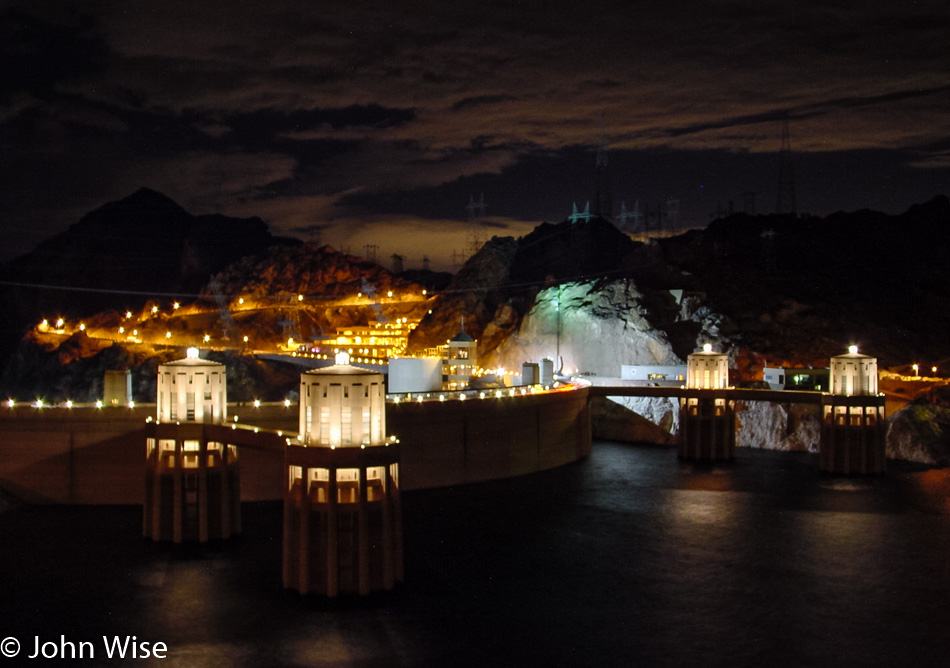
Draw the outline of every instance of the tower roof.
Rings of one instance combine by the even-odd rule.
[[[847,353],[843,353],[838,355],[833,356],[832,359],[852,359],[856,360],[863,359],[876,359],[875,357],[858,353],[858,346],[850,346]]]
[[[179,367],[221,367],[225,366],[224,364],[205,359],[189,357],[168,362],[161,364],[160,367],[172,366]]]
[[[365,375],[382,375],[380,371],[366,369],[348,364],[339,364],[322,368],[312,369],[304,372],[304,375],[331,375],[342,376]]]
[[[459,332],[456,336],[451,339],[452,342],[474,342],[473,338],[463,330],[463,331]]]

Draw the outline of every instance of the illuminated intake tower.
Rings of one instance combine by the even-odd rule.
[[[286,470],[283,545],[283,587],[332,597],[342,593],[366,594],[377,589],[390,590],[403,579],[401,519],[398,470],[398,443],[385,439],[385,391],[383,374],[349,365],[347,355],[339,355],[335,366],[309,371],[300,376],[300,443],[287,446],[285,458]]]
[[[236,446],[227,444],[223,437],[230,432],[222,424],[226,419],[226,366],[199,358],[197,349],[189,349],[187,358],[159,365],[157,388],[157,420],[146,427],[147,456],[143,535],[154,540],[193,541],[226,538],[241,531],[240,485]]]
[[[727,397],[728,383],[728,358],[726,354],[712,352],[710,344],[704,344],[703,351],[690,354],[687,361],[687,378],[686,391],[680,399],[680,427],[678,455],[682,459],[709,461],[732,460],[735,453],[735,415],[732,401]]]
[[[878,393],[877,358],[859,354],[856,346],[851,346],[848,353],[832,357],[830,361],[830,391],[822,396],[823,419],[820,446],[820,466],[823,471],[848,474],[876,474],[885,472],[885,398]]]

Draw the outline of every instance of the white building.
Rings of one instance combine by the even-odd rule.
[[[436,357],[426,357],[424,358],[393,358],[389,360],[388,369],[388,391],[392,393],[429,392],[442,390],[443,381],[443,359]]]
[[[679,386],[685,384],[687,372],[687,365],[621,365],[621,380],[630,381],[636,381],[643,385],[672,385]]]
[[[103,404],[107,406],[127,406],[132,400],[132,393],[131,374],[130,370],[107,370],[104,375],[103,392]]]
[[[462,389],[468,386],[477,366],[477,341],[465,332],[464,328],[448,342],[447,356],[444,363],[445,389],[451,390]]]

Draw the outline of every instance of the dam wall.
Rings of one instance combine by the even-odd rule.
[[[591,450],[591,433],[587,386],[527,396],[387,404],[387,432],[402,441],[400,474],[402,490],[424,489],[511,477],[559,466],[585,457]],[[143,504],[146,457],[145,421],[155,416],[155,404],[138,404],[133,407],[35,407],[25,404],[0,407],[0,491],[28,503],[91,504]],[[243,446],[239,453],[242,502],[283,499],[284,469],[283,453]],[[299,429],[297,406],[276,403],[257,406],[229,404],[230,421],[237,415],[240,424],[291,434]]]

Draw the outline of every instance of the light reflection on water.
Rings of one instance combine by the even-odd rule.
[[[680,463],[671,449],[598,443],[589,460],[549,472],[506,481],[405,494],[406,583],[393,593],[329,602],[280,589],[281,504],[245,504],[243,537],[207,547],[180,549],[152,545],[140,538],[140,509],[128,507],[13,511],[0,516],[0,531],[7,541],[0,558],[4,634],[97,637],[105,633],[131,633],[170,644],[168,665],[206,666],[655,665],[930,665],[947,644],[945,591],[950,590],[950,525],[947,476],[893,466],[884,478],[840,479],[818,473],[816,455],[739,450],[735,463],[711,466]]]

